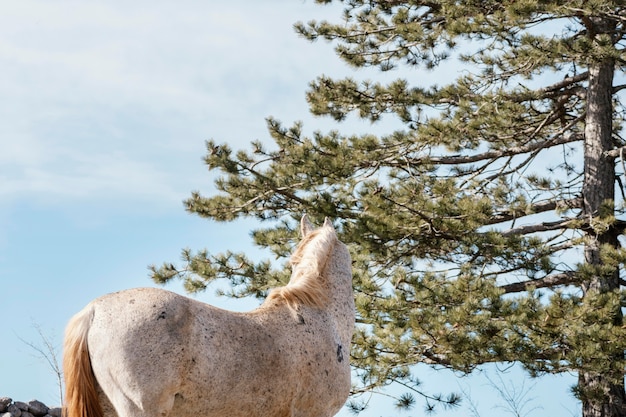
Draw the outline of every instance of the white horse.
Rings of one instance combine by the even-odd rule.
[[[304,216],[301,222],[302,240],[291,257],[292,275],[288,285],[274,289],[260,307],[248,313],[229,312],[164,290],[150,288],[134,289],[103,296],[93,301],[71,319],[66,330],[63,361],[66,387],[66,417],[85,417],[328,417],[336,414],[347,398],[350,388],[349,354],[355,319],[350,256],[346,246],[338,240],[334,228],[328,220],[316,231]]]

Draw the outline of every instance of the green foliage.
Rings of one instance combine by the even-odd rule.
[[[591,206],[584,183],[610,181],[604,189],[613,190],[615,169],[602,179],[586,154],[601,140],[589,135],[587,125],[601,123],[588,113],[592,71],[608,67],[623,72],[626,7],[619,1],[373,1],[348,0],[341,22],[296,23],[295,30],[308,40],[324,39],[334,43],[338,56],[355,67],[430,69],[447,64],[469,67],[447,85],[426,85],[423,78],[414,87],[406,77],[384,84],[369,80],[318,78],[311,83],[306,97],[312,113],[342,121],[352,112],[370,123],[394,115],[400,127],[387,135],[345,135],[335,131],[305,134],[299,122],[288,128],[276,119],[266,120],[273,146],[254,141],[248,150],[234,151],[227,145],[208,141],[205,161],[210,170],[219,172],[216,195],[205,196],[196,191],[185,203],[189,212],[221,222],[249,216],[272,225],[252,232],[254,242],[284,259],[296,243],[296,220],[304,211],[317,223],[327,216],[336,220],[341,240],[351,245],[358,324],[351,356],[357,378],[354,394],[380,389],[392,382],[406,387],[409,394],[398,399],[399,407],[412,407],[416,393],[425,397],[428,409],[437,403],[458,404],[458,397],[426,396],[411,373],[413,363],[428,363],[467,372],[486,362],[521,362],[533,375],[569,371],[603,376],[605,383],[623,386],[625,335],[621,310],[625,304],[619,276],[626,258],[617,238],[624,231],[623,204],[616,205],[613,192],[601,196],[599,206]],[[168,263],[152,269],[155,281],[163,283],[180,277],[190,292],[202,290],[215,279],[229,279],[234,290],[228,295],[265,297],[267,290],[288,280],[288,273],[266,261],[256,264],[241,254],[184,251],[182,269]],[[613,147],[602,150],[605,159],[617,157],[624,142],[619,132],[623,109],[617,85],[599,95],[610,98],[605,114],[613,114]],[[579,386],[580,398],[606,401],[603,396]],[[351,408],[357,413],[364,405],[354,399]]]

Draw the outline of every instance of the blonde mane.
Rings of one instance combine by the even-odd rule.
[[[326,225],[305,235],[296,248],[290,259],[292,267],[292,275],[289,283],[285,286],[273,289],[268,297],[268,300],[281,299],[294,308],[301,305],[323,308],[328,304],[328,289],[326,281],[327,278],[322,276],[324,268],[337,240],[333,227]]]

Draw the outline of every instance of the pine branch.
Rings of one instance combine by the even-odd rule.
[[[613,89],[613,94],[615,94],[619,92],[624,89],[626,89],[626,84],[620,84],[622,85],[614,86]]]
[[[607,158],[615,158],[619,157],[623,160],[623,155],[626,150],[626,146],[621,146],[623,147],[616,148],[610,151],[605,152],[604,155]]]
[[[569,85],[577,83],[585,80],[589,77],[589,73],[590,72],[586,71],[582,73],[571,77],[565,78],[561,81],[546,87],[536,90],[536,93],[542,94],[549,93],[561,90]]]
[[[534,90],[526,90],[514,93],[510,96],[510,100],[517,103],[530,102],[538,100],[552,99],[552,100],[564,97],[577,96],[581,98],[584,98],[586,94],[586,88],[576,84],[588,79],[588,72],[584,72],[575,76],[565,78],[559,82],[545,87]]]
[[[472,155],[431,156],[427,156],[419,158],[412,159],[410,163],[417,164],[428,162],[429,163],[447,165],[466,164],[491,159],[495,159],[508,156],[513,156],[568,143],[579,141],[583,139],[583,134],[574,133],[569,135],[561,135],[547,141],[541,142],[536,142],[524,146],[512,147],[501,150],[488,151],[483,153]]]
[[[554,210],[558,208],[565,207],[572,209],[582,207],[582,198],[578,197],[566,200],[553,200],[537,203],[530,206],[530,210],[523,211],[521,210],[500,213],[492,217],[485,225],[491,225],[513,220],[517,218],[525,216],[529,214],[535,214]]]
[[[420,362],[431,365],[436,365],[450,368],[454,368],[453,367],[449,359],[444,355],[435,353],[430,350],[431,349],[427,349],[420,352],[423,357]]]
[[[523,235],[532,233],[543,232],[562,229],[567,229],[570,224],[577,220],[573,219],[565,219],[560,221],[548,222],[544,222],[536,224],[530,225],[521,226],[509,229],[500,233],[504,236]]]
[[[428,400],[434,401],[438,403],[442,403],[448,406],[458,406],[460,403],[460,397],[457,395],[451,395],[445,398],[441,395],[437,394],[433,395],[431,394],[427,394],[421,390],[417,389],[413,386],[412,386],[398,378],[392,378],[391,381],[419,395]]]
[[[499,287],[503,289],[505,294],[514,293],[525,291],[532,287],[535,288],[540,288],[553,287],[559,285],[572,284],[576,274],[572,271],[551,275],[538,279],[508,284]]]

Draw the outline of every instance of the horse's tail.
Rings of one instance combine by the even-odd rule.
[[[92,368],[88,349],[87,336],[94,314],[94,306],[90,304],[70,319],[65,332],[63,366],[66,389],[64,413],[64,417],[103,417],[103,412],[97,391],[97,383]]]

